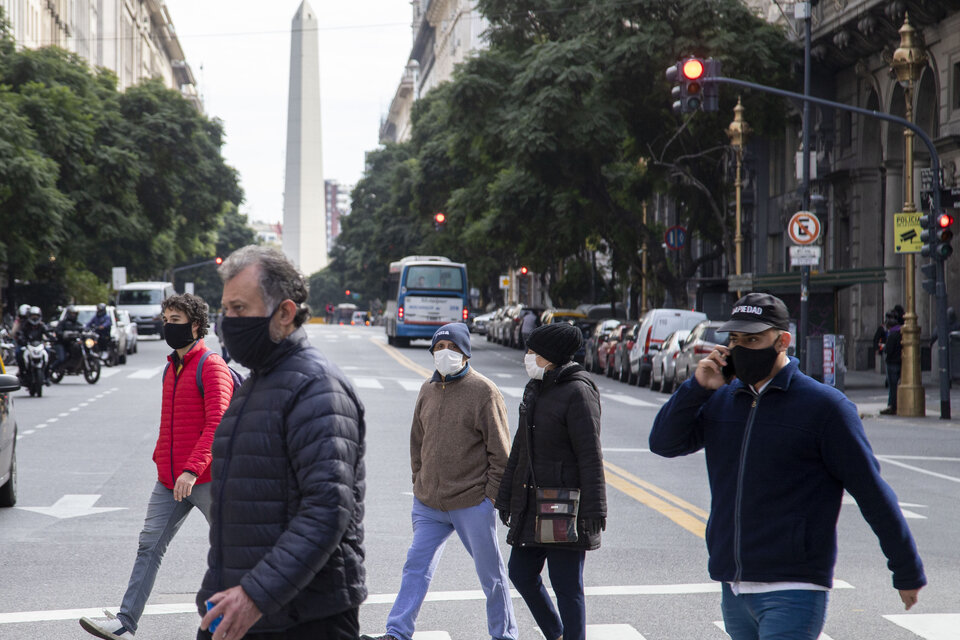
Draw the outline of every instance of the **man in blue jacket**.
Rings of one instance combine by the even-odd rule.
[[[699,363],[694,375],[681,386],[656,417],[649,439],[651,451],[668,458],[705,450],[712,502],[707,532],[710,577],[722,583],[722,609],[726,630],[733,640],[763,640],[768,639],[815,640],[822,630],[837,552],[836,524],[844,491],[851,493],[879,541],[893,575],[893,585],[908,610],[915,604],[926,579],[920,557],[891,487],[883,480],[853,403],[838,391],[799,372],[797,359],[785,355],[791,341],[786,307],[778,297],[753,292],[737,301],[730,320],[718,329],[730,333],[730,346],[719,346]]]

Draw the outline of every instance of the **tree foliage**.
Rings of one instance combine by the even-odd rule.
[[[129,279],[158,279],[171,268],[198,256],[213,256],[224,224],[231,225],[242,196],[236,172],[222,159],[223,125],[202,115],[176,91],[165,88],[159,80],[151,80],[119,93],[115,76],[105,68],[92,72],[81,58],[56,47],[16,50],[0,15],[0,229],[0,269],[11,283],[42,277],[58,279],[79,286],[83,292],[65,291],[65,296],[88,295],[97,288],[91,279],[107,284],[114,266],[126,266]],[[45,300],[47,306],[66,300]]]
[[[726,205],[731,188],[726,172],[730,151],[725,133],[737,96],[723,90],[718,114],[699,113],[680,122],[672,112],[664,70],[682,55],[712,56],[723,61],[725,75],[781,86],[790,81],[792,53],[781,31],[756,17],[738,0],[707,0],[695,3],[656,0],[479,0],[478,6],[490,22],[489,47],[460,66],[452,81],[435,89],[415,104],[412,140],[379,150],[354,194],[354,213],[345,221],[331,269],[370,288],[381,291],[387,263],[409,253],[440,253],[468,262],[472,282],[493,299],[498,274],[521,263],[548,277],[564,300],[576,299],[578,286],[613,293],[617,285],[639,279],[641,243],[647,240],[652,274],[662,291],[670,290],[677,301],[685,300],[685,283],[707,260],[732,260],[732,220]],[[642,223],[642,204],[659,192],[678,202],[678,218],[706,248],[696,261],[688,246],[675,269],[660,245],[664,228]],[[785,116],[782,104],[762,96],[744,96],[754,129],[773,134]],[[591,285],[591,252],[600,249],[608,256],[616,282]],[[446,230],[432,232],[429,220],[437,210],[447,213]]]

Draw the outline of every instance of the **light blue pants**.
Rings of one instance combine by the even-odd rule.
[[[486,600],[488,634],[495,640],[516,640],[518,632],[510,595],[508,578],[497,540],[495,508],[488,498],[477,506],[453,511],[441,511],[430,508],[414,498],[412,518],[414,536],[404,566],[400,590],[388,617],[386,628],[388,633],[402,640],[412,640],[416,620],[448,538],[455,531],[473,560]]]
[[[189,496],[180,502],[175,501],[172,490],[157,482],[149,500],[144,526],[140,534],[137,556],[117,618],[129,630],[135,632],[152,589],[166,549],[192,509],[196,507],[201,511],[209,524],[212,500],[211,483],[195,484]]]

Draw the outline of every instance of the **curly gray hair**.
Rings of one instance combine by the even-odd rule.
[[[306,303],[308,296],[308,285],[305,278],[282,252],[274,248],[258,245],[249,245],[232,252],[217,270],[224,284],[235,277],[242,271],[252,265],[258,265],[260,269],[259,283],[263,300],[268,309],[274,309],[286,299],[292,300],[298,308],[294,321],[295,326],[300,327],[310,316],[310,310]]]

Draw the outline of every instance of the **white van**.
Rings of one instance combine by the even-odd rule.
[[[664,340],[673,332],[677,330],[690,330],[699,323],[707,319],[706,313],[682,309],[653,309],[646,312],[640,319],[640,327],[635,343],[629,354],[630,380],[636,379],[639,386],[648,386],[651,376],[653,353],[660,348]]]
[[[165,299],[175,295],[174,285],[169,282],[131,282],[121,287],[117,295],[117,309],[129,311],[132,320],[137,324],[138,335],[154,334],[161,335],[163,321],[162,317],[161,304]]]

